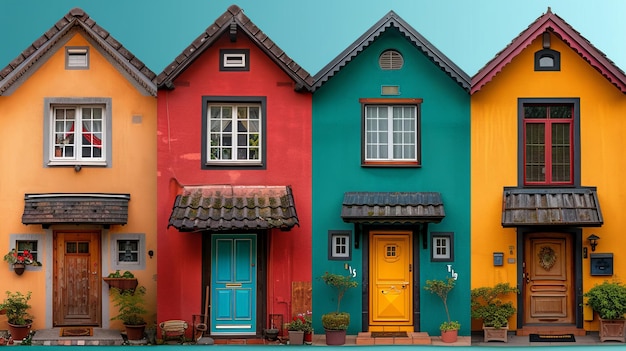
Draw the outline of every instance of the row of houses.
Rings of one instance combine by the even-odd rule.
[[[453,319],[461,321],[461,336],[481,327],[470,319],[470,288],[507,282],[520,288],[511,327],[522,335],[533,327],[568,326],[574,330],[597,330],[597,322],[583,304],[583,292],[605,279],[620,279],[626,263],[617,253],[622,248],[621,229],[626,223],[621,211],[626,190],[622,177],[626,172],[623,135],[626,130],[626,77],[623,71],[549,8],[472,78],[391,10],[314,76],[298,65],[234,4],[180,53],[158,76],[83,11],[75,7],[0,71],[0,158],[7,167],[0,175],[0,251],[29,250],[42,265],[29,267],[19,276],[8,265],[0,271],[3,290],[32,291],[34,329],[80,325],[122,328],[109,318],[116,314],[103,278],[114,272],[130,271],[146,289],[151,322],[175,319],[207,321],[210,335],[260,336],[264,328],[283,325],[298,313],[313,312],[315,331],[322,332],[320,315],[336,308],[331,290],[318,278],[326,272],[351,274],[360,284],[345,296],[341,308],[353,316],[348,332],[414,330],[436,334],[445,316],[439,298],[423,290],[426,279],[457,279],[448,302]]]

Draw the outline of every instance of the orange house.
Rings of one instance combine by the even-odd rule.
[[[156,258],[152,259],[156,243],[156,87],[152,81],[156,75],[82,10],[75,7],[0,71],[0,159],[5,166],[0,175],[0,206],[3,216],[0,226],[0,251],[3,255],[14,248],[21,254],[28,250],[41,265],[30,265],[18,276],[7,262],[0,264],[2,291],[32,292],[33,329],[67,326],[91,326],[121,329],[121,324],[109,322],[118,312],[111,305],[108,285],[102,278],[117,270],[130,271],[147,290],[146,306],[153,309],[156,301]],[[0,329],[7,329],[7,318],[0,318]]]
[[[509,322],[519,336],[537,332],[567,331],[578,335],[598,329],[597,318],[584,304],[583,294],[598,283],[620,277],[626,269],[626,262],[619,257],[626,247],[623,236],[626,219],[623,215],[623,200],[626,196],[623,178],[626,170],[626,157],[623,150],[626,127],[626,76],[608,58],[562,19],[549,9],[472,78],[471,117],[471,176],[472,288],[506,282],[518,287],[520,292],[514,300],[518,312]],[[481,329],[476,322],[473,329]]]

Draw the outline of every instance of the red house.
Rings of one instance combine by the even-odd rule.
[[[215,338],[261,336],[265,328],[281,328],[293,315],[310,310],[311,256],[311,76],[288,56],[236,6],[231,6],[177,57],[156,79],[158,90],[158,246],[156,254],[158,271],[158,321],[181,319],[189,322],[188,337],[200,322],[208,328],[205,334]]]

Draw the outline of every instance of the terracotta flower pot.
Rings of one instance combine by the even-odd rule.
[[[442,330],[441,333],[441,338],[442,342],[447,343],[453,343],[457,341],[458,337],[458,330]]]
[[[24,273],[25,269],[25,264],[18,263],[14,263],[13,266],[14,271],[17,275],[21,275]]]
[[[31,324],[21,325],[13,325],[15,324],[8,323],[9,327],[9,331],[13,340],[20,341],[27,337],[29,335],[31,328]]]
[[[144,333],[146,325],[147,324],[137,325],[127,325],[125,324],[126,333],[129,340],[140,340],[144,338]]]
[[[326,344],[329,345],[343,345],[345,344],[346,336],[346,330],[332,330],[327,329],[325,330]]]

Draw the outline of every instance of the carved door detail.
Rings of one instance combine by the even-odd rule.
[[[524,324],[566,324],[575,322],[575,301],[572,250],[572,241],[569,235],[561,233],[534,233],[526,235],[525,242],[524,281],[525,304],[524,319]]]

